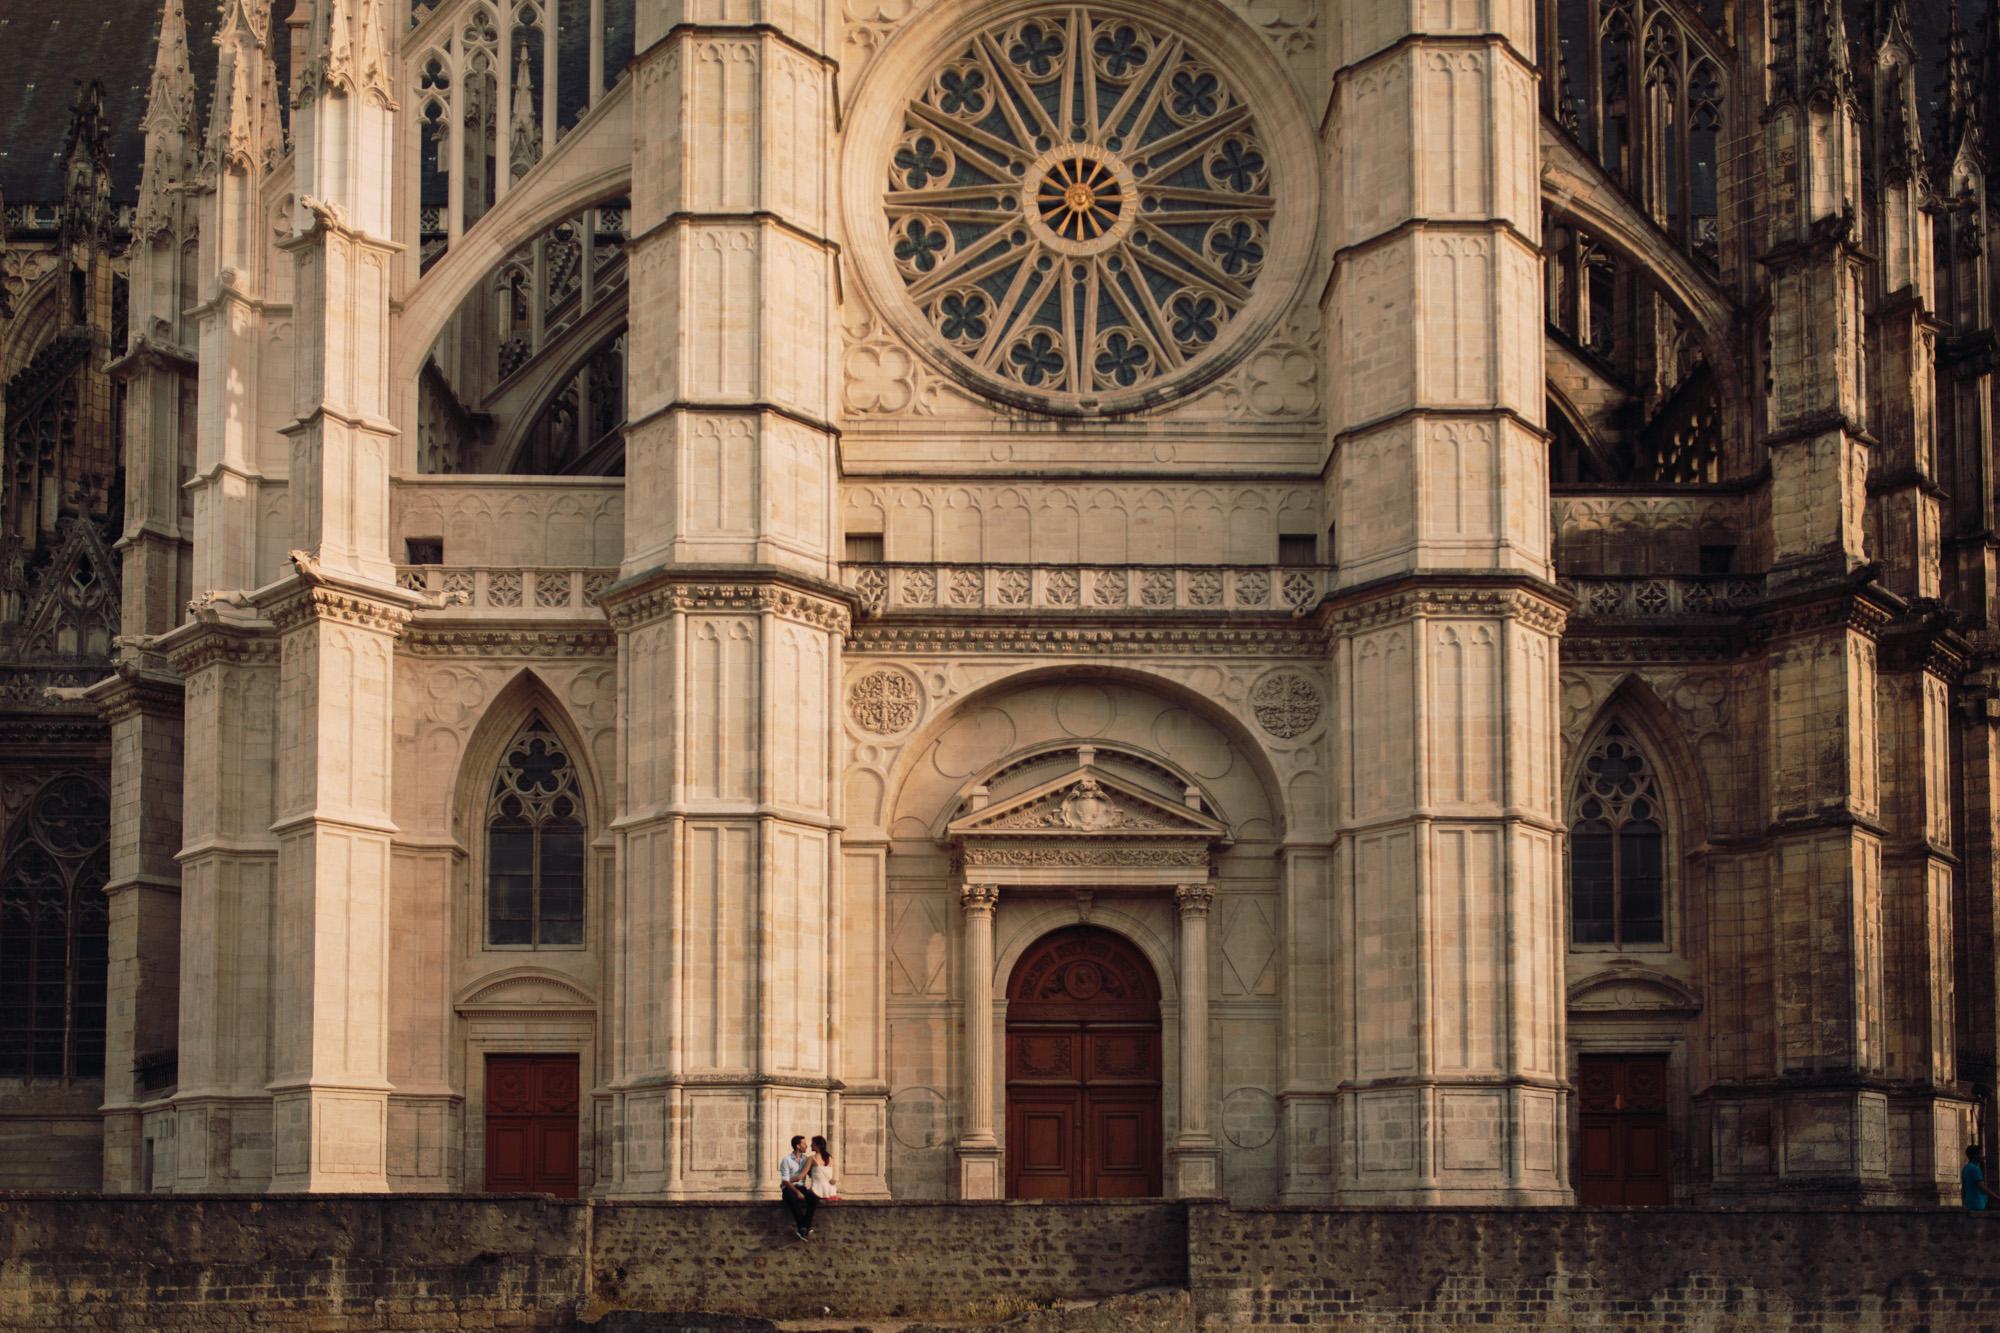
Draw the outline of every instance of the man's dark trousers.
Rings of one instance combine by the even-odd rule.
[[[803,1230],[811,1230],[818,1202],[817,1196],[808,1188],[802,1185],[797,1185],[784,1190],[784,1202],[797,1227]]]

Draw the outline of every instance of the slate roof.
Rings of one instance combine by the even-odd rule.
[[[162,0],[0,0],[0,192],[9,204],[58,201],[63,197],[62,160],[77,81],[102,80],[109,123],[114,199],[136,200],[143,161],[142,121],[158,36]],[[213,40],[219,8],[215,0],[185,0],[192,62],[198,86],[197,108],[205,121],[216,55]]]
[[[136,199],[143,156],[142,120],[159,25],[160,0],[0,0],[0,195],[11,203],[56,202],[62,195],[61,162],[76,79],[102,79],[110,121],[114,199],[125,203]],[[1944,41],[1951,0],[1908,0],[1914,35],[1924,50],[1918,73],[1927,141],[1935,136],[1935,108],[1942,93]],[[201,121],[206,125],[215,58],[213,39],[219,8],[216,0],[184,0]],[[571,12],[578,0],[562,0],[562,81],[564,88],[579,88],[584,60],[583,26]],[[630,0],[613,0],[606,6],[613,28],[607,54],[608,82],[631,53]],[[1980,32],[1983,0],[1959,0],[1961,21],[1969,28],[1975,58],[1990,35]],[[1866,0],[1851,0],[1851,33],[1860,33]],[[282,33],[289,0],[274,0],[275,26]],[[281,88],[288,51],[282,37],[278,43]],[[574,119],[575,107],[564,106],[561,118],[565,125]]]

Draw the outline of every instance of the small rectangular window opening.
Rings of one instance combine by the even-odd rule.
[[[406,539],[407,564],[412,566],[439,565],[444,564],[444,546],[443,539],[439,537],[414,537]]]
[[[1318,538],[1312,534],[1299,535],[1280,535],[1278,542],[1278,564],[1282,566],[1311,566],[1318,563]]]
[[[857,532],[845,534],[844,558],[847,563],[879,563],[885,559],[883,534],[877,532]]]
[[[1732,544],[1704,544],[1699,547],[1699,573],[1706,575],[1717,575],[1734,573],[1736,547]]]

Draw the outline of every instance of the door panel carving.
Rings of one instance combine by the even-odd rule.
[[[576,1055],[489,1055],[486,1062],[486,1189],[491,1192],[543,1192],[566,1198],[577,1198],[579,1181],[579,1061]]]
[[[1007,1032],[1007,1187],[1011,1198],[1149,1197],[1162,1193],[1161,1030],[1158,983],[1148,962],[1128,940],[1103,930],[1077,926],[1046,936],[1024,955],[1010,980]]]

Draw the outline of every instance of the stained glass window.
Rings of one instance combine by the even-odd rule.
[[[1652,767],[1627,731],[1615,722],[1601,734],[1586,757],[1570,805],[1570,899],[1573,943],[1610,945],[1659,944],[1665,941],[1665,833],[1660,788]]]
[[[524,725],[505,751],[492,788],[487,814],[487,939],[491,947],[580,947],[584,942],[585,853],[586,832],[583,803],[574,766],[564,742],[537,716]]]
[[[896,273],[943,347],[975,376],[1059,405],[1136,399],[1206,358],[1247,303],[1266,265],[1276,207],[1272,163],[1252,107],[1216,62],[1189,40],[1132,11],[1097,5],[1064,5],[1030,12],[976,33],[942,63],[907,106],[888,170],[884,203]]]
[[[104,892],[108,874],[108,799],[102,786],[81,775],[64,775],[47,782],[32,799],[10,835],[0,867],[0,1077],[102,1077],[104,1063],[109,914]]]

